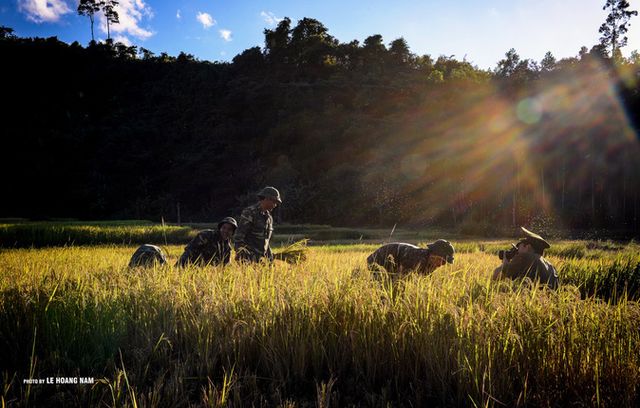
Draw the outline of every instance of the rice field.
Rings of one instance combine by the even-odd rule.
[[[301,264],[245,265],[180,269],[170,266],[130,269],[126,266],[137,245],[78,246],[0,249],[0,369],[2,406],[209,407],[460,406],[619,406],[640,406],[640,245],[591,241],[554,242],[548,257],[561,274],[561,288],[556,292],[520,281],[492,282],[490,276],[499,261],[494,253],[508,241],[455,242],[457,260],[427,276],[413,274],[401,279],[373,279],[364,262],[375,246],[370,244],[312,246]],[[172,265],[182,252],[182,245],[165,245]],[[88,384],[54,384],[61,378],[89,379]]]

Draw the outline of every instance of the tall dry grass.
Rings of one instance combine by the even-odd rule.
[[[126,266],[135,247],[99,247],[1,250],[0,257],[0,369],[3,403],[9,406],[80,405],[101,406],[388,406],[547,406],[551,405],[636,406],[640,403],[640,306],[631,300],[636,295],[617,290],[615,299],[584,289],[597,274],[633,276],[640,260],[636,245],[598,254],[598,258],[549,256],[566,275],[562,288],[555,292],[522,282],[492,282],[489,275],[499,263],[490,244],[477,251],[471,247],[457,256],[455,264],[442,267],[430,276],[411,275],[399,281],[373,280],[364,263],[373,245],[312,247],[303,263],[176,269],[171,266],[129,270]],[[95,376],[95,385],[24,385],[23,378]],[[182,247],[169,245],[166,249],[174,262]],[[586,256],[600,249],[586,248]]]

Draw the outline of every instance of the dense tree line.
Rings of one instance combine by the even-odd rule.
[[[638,130],[640,106],[640,58],[636,51],[628,60],[601,44],[580,50],[578,56],[557,61],[550,52],[539,62],[521,58],[515,50],[509,50],[493,71],[486,71],[451,56],[414,55],[403,37],[386,44],[380,34],[344,44],[333,38],[321,22],[306,17],[293,26],[288,18],[265,32],[265,46],[247,49],[228,63],[203,62],[186,53],[174,57],[113,42],[69,45],[54,38],[18,38],[5,26],[0,33],[0,51],[3,61],[2,157],[3,198],[0,202],[0,217],[145,218],[177,221],[179,205],[182,221],[210,221],[239,211],[265,183],[279,187],[286,201],[276,216],[282,221],[359,225],[447,226],[470,232],[491,232],[497,228],[540,220],[555,222],[570,228],[639,229],[640,189]]]

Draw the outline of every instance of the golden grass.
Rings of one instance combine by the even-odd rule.
[[[364,260],[376,246],[308,247],[306,260],[295,265],[278,261],[272,265],[172,268],[183,246],[166,246],[170,266],[127,269],[134,246],[1,250],[0,255],[0,351],[3,402],[15,406],[52,404],[122,406],[245,406],[414,405],[480,406],[557,405],[609,405],[634,406],[639,402],[640,370],[640,306],[621,293],[615,297],[591,296],[583,289],[594,274],[633,276],[640,259],[635,245],[589,257],[598,248],[586,249],[585,257],[549,257],[571,279],[556,292],[519,282],[490,282],[490,274],[499,261],[493,254],[472,250],[457,254],[455,264],[440,268],[430,276],[411,275],[397,282],[372,279]],[[24,386],[23,379],[74,375],[96,377],[94,386]],[[500,242],[484,247],[491,252]]]

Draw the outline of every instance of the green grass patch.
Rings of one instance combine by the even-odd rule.
[[[131,221],[113,222],[28,222],[9,224],[0,224],[0,247],[13,248],[79,245],[118,244],[126,245],[148,243],[158,244],[169,243],[187,243],[197,232],[188,227],[166,226],[159,225],[148,222]]]

